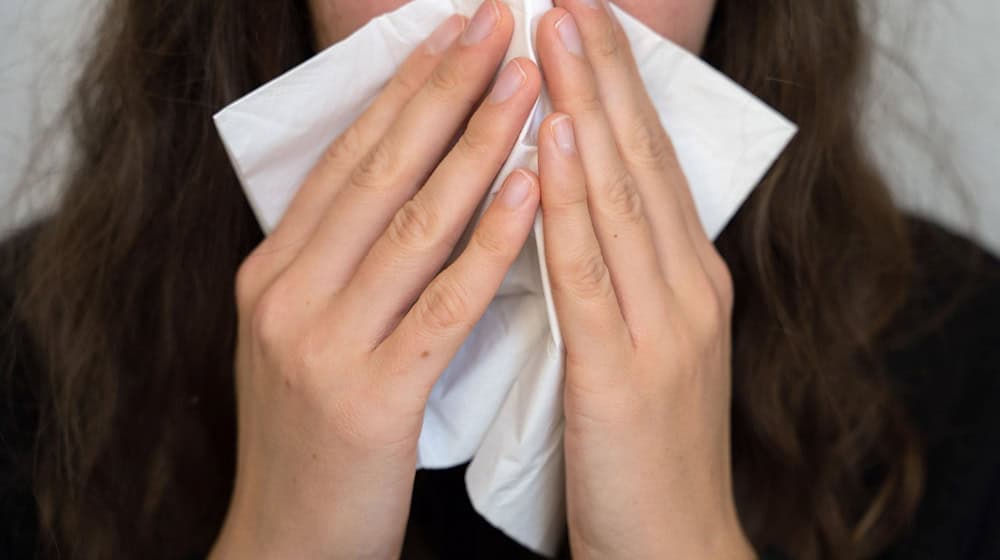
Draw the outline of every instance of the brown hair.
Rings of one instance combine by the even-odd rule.
[[[44,372],[35,476],[44,550],[74,557],[172,557],[180,550],[208,550],[223,520],[231,489],[235,455],[233,368],[236,326],[233,282],[238,265],[262,237],[218,140],[210,116],[217,110],[311,55],[312,39],[306,2],[189,1],[169,4],[132,0],[111,0],[69,109],[76,143],[72,170],[58,210],[42,225],[23,268],[16,310],[26,325]],[[901,302],[909,264],[906,231],[883,182],[862,151],[857,129],[858,95],[869,61],[855,0],[719,0],[704,58],[800,125],[800,133],[717,242],[735,279],[733,444],[738,510],[755,546],[776,546],[796,557],[863,557],[883,549],[914,511],[922,477],[916,439],[885,377],[873,343]]]

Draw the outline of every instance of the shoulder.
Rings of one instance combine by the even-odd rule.
[[[1000,260],[973,242],[940,226],[918,218],[911,218],[910,223],[914,268],[905,303],[883,336],[883,346],[893,378],[922,420],[932,420],[957,399],[974,396],[977,400],[1000,397],[995,390],[999,388],[1000,338]],[[972,391],[973,387],[994,391]]]
[[[991,558],[1000,553],[1000,337],[1000,259],[964,237],[923,219],[911,218],[910,227],[915,269],[906,302],[884,337],[883,346],[892,381],[920,434],[926,460],[926,485],[917,518],[908,536],[897,546],[901,558]]]
[[[19,275],[31,250],[31,245],[41,227],[41,222],[35,222],[6,235],[0,242],[0,528],[0,557],[30,557],[35,544],[36,526],[35,504],[32,480],[32,458],[39,400],[40,376],[33,359],[28,335],[22,319],[16,311],[15,301],[18,291]]]
[[[16,304],[19,290],[23,289],[21,277],[34,243],[43,224],[43,221],[36,221],[8,233],[0,239],[0,342],[0,372],[8,379],[12,373],[30,364],[28,338],[23,319]]]
[[[34,222],[9,234],[0,241],[0,436],[0,449],[5,449],[25,443],[24,430],[15,429],[25,427],[26,419],[34,416],[38,398],[37,390],[39,377],[27,327],[17,305],[18,292],[22,288],[21,274],[26,264],[32,245],[41,227],[41,222]]]

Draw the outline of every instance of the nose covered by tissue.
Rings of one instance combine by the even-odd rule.
[[[554,556],[565,528],[564,467],[562,449],[563,348],[545,262],[541,212],[533,231],[488,309],[435,386],[427,406],[418,451],[418,468],[445,468],[471,461],[466,471],[466,484],[472,504],[488,521],[525,546],[547,556]],[[414,0],[393,12],[375,18],[357,32],[220,111],[214,120],[243,188],[265,233],[274,229],[302,181],[328,145],[356,120],[406,57],[439,23],[455,12],[472,16],[480,0]],[[714,239],[796,132],[796,126],[698,58],[660,36],[616,6],[610,6],[626,31],[647,89],[664,126],[671,137],[706,231]],[[505,177],[517,166],[537,170],[537,130],[543,118],[552,110],[544,91],[509,157],[462,238],[460,249]],[[538,19],[554,5],[547,0],[507,0],[516,21],[514,35],[505,61],[523,56],[536,61],[533,37]]]

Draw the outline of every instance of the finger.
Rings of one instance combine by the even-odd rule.
[[[669,137],[660,123],[659,116],[649,97],[624,30],[607,4],[602,2],[595,7],[582,0],[559,0],[559,4],[571,13],[581,35],[583,48],[592,69],[600,98],[605,107],[614,107],[607,114],[622,156],[634,176],[647,209],[647,213],[667,280],[675,285],[698,280],[698,272],[704,269],[704,257],[712,247],[698,216],[690,190]],[[688,252],[694,248],[694,259],[684,257],[679,260],[677,256]],[[699,267],[687,268],[696,259]]]
[[[375,243],[342,293],[344,304],[364,306],[367,313],[360,313],[363,309],[347,310],[347,316],[369,316],[371,332],[364,333],[377,343],[398,321],[441,268],[505,161],[538,97],[541,79],[536,66],[528,59],[514,59],[501,72],[491,94],[471,119],[460,140],[432,175],[424,187],[397,212],[386,231]]]
[[[428,393],[440,374],[445,369],[487,309],[512,264],[524,245],[535,219],[539,196],[536,176],[526,171],[518,170],[511,174],[475,229],[469,244],[456,261],[435,278],[389,336],[374,351],[375,358],[388,366],[380,369],[392,377],[385,382],[404,390],[420,390]]]
[[[287,265],[312,232],[330,201],[350,172],[384,134],[416,92],[421,88],[442,58],[445,51],[459,36],[466,24],[465,16],[455,14],[445,20],[424,42],[410,54],[390,81],[358,119],[328,147],[323,157],[313,168],[266,242],[267,250],[280,252],[282,262],[278,272]]]
[[[555,40],[562,46],[557,49],[547,48],[548,58],[543,60],[555,110],[572,116],[585,175],[592,220],[627,323],[634,335],[655,328],[658,323],[650,314],[659,307],[649,302],[663,302],[666,296],[664,279],[651,227],[646,217],[645,202],[639,192],[636,180],[622,159],[599,95],[594,77],[584,56],[576,54],[564,46],[567,41],[579,53],[579,36],[572,17],[566,10],[556,9],[545,15],[539,25],[539,40],[550,44]]]
[[[592,363],[607,359],[609,343],[620,342],[614,347],[630,347],[630,336],[609,271],[592,223],[584,170],[579,159],[571,118],[565,114],[555,113],[546,118],[539,130],[539,165],[545,254],[560,328],[568,352]]]
[[[494,76],[509,43],[513,26],[510,10],[498,0],[486,0],[466,27],[461,37],[451,48],[423,86],[401,112],[384,136],[361,161],[325,210],[315,231],[288,270],[289,282],[307,291],[312,299],[323,300],[340,290],[353,274],[356,267],[402,205],[411,198],[440,160],[459,127],[467,118]]]

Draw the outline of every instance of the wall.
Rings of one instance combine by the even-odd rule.
[[[870,4],[871,35],[879,46],[866,121],[874,153],[889,177],[903,205],[980,239],[1000,255],[1000,75],[1000,2],[995,0],[879,0]]]
[[[57,165],[64,151],[63,135],[46,133],[46,128],[58,125],[56,114],[80,65],[79,53],[96,17],[100,0],[0,0],[0,209],[0,234],[4,227],[23,219],[48,203],[61,170]],[[40,172],[29,186],[28,197],[17,198],[17,205],[10,202],[14,187],[22,181],[29,161],[36,162]],[[37,146],[38,151],[32,154],[32,146]]]

